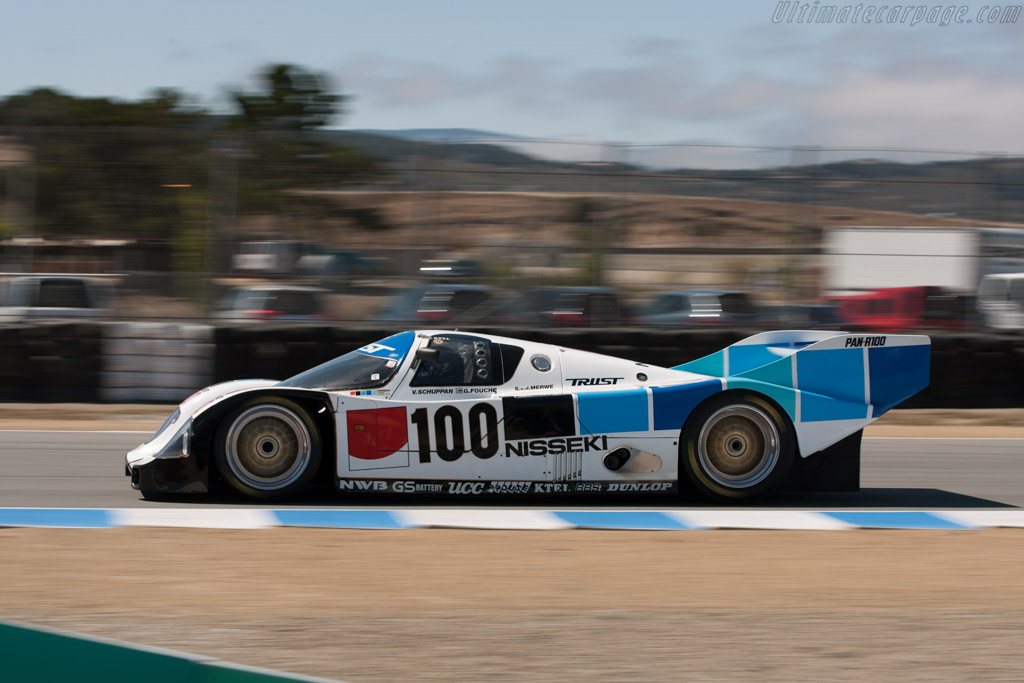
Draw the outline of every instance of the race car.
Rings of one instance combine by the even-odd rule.
[[[324,481],[344,494],[566,494],[697,491],[718,501],[747,501],[779,489],[858,490],[861,429],[929,383],[930,338],[916,335],[862,335],[817,331],[780,331],[757,334],[703,358],[667,368],[557,346],[490,335],[448,331],[405,331],[365,346],[285,380],[237,380],[206,387],[185,400],[148,442],[126,454],[126,471],[132,486],[148,498],[226,488],[252,499],[281,499]]]

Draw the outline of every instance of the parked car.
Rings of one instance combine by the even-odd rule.
[[[114,301],[114,285],[112,279],[99,277],[63,275],[27,275],[13,278],[0,283],[0,321],[13,321],[43,318],[93,318],[109,316],[113,311]]]
[[[916,287],[885,288],[863,294],[831,298],[844,325],[851,328],[867,331],[903,331],[925,329],[966,330],[974,328],[980,323],[974,296],[935,286],[920,286]]]
[[[987,275],[983,277],[979,286],[977,301],[977,307],[985,326],[992,329],[1008,331],[1024,331],[1024,273],[1004,273]]]
[[[488,286],[467,284],[436,284],[414,286],[400,292],[391,304],[374,316],[375,320],[386,322],[478,322],[486,319],[499,301],[497,291]]]
[[[214,313],[214,317],[232,320],[261,320],[306,321],[326,320],[332,317],[326,308],[324,297],[328,292],[322,288],[288,285],[250,285],[235,288],[224,298],[218,311]]]
[[[812,329],[835,330],[842,329],[843,322],[840,318],[834,305],[828,304],[786,304],[788,305],[767,306],[760,308],[760,318],[762,326],[771,328],[786,329]]]
[[[241,276],[264,277],[281,276],[291,274],[302,256],[312,252],[314,246],[308,243],[288,240],[263,240],[239,243],[236,253],[232,257],[232,270]]]
[[[484,268],[477,260],[462,258],[460,259],[431,259],[425,260],[420,264],[419,272],[421,277],[445,280],[455,278],[462,280],[481,277],[484,272]]]
[[[715,325],[741,327],[751,327],[760,324],[760,317],[756,306],[746,293],[737,291],[715,290],[681,290],[659,294],[636,314],[634,321],[637,325],[683,327]]]
[[[356,251],[351,250],[323,248],[299,258],[295,266],[295,274],[304,281],[338,291],[348,289],[359,281],[378,277],[384,269],[379,260],[368,258]]]
[[[534,325],[587,326],[616,326],[624,323],[624,312],[617,290],[605,287],[562,287],[551,286],[528,289],[522,296],[515,298],[494,317],[496,322],[524,323]]]

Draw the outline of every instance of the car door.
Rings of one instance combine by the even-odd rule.
[[[419,359],[403,395],[409,423],[409,447],[416,476],[431,479],[468,480],[475,482],[504,478],[512,474],[505,461],[500,425],[503,418],[502,401],[496,394],[504,379],[500,354],[488,338],[444,332],[433,336],[422,346],[428,353]],[[468,490],[483,489],[474,485]]]

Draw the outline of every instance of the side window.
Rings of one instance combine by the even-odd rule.
[[[1015,302],[1019,305],[1024,304],[1024,279],[1014,279],[1009,282],[1009,290],[1007,296],[1008,299]]]
[[[417,387],[470,386],[493,386],[502,384],[513,374],[523,355],[523,349],[505,344],[492,344],[488,339],[463,335],[438,335],[431,338],[427,348],[436,349],[440,353],[437,362],[421,362],[409,386]]]
[[[1003,294],[1001,283],[994,278],[984,278],[981,282],[979,289],[979,298],[989,299],[1002,298]]]
[[[431,338],[427,348],[435,349],[440,353],[437,362],[421,362],[410,386],[470,386],[493,385],[496,381],[493,355],[490,342],[482,338],[459,335],[438,335]]]
[[[620,312],[618,302],[616,298],[607,294],[598,294],[593,298],[594,308],[592,314],[594,318],[594,322],[608,324],[614,324],[619,322]]]
[[[745,295],[739,294],[726,294],[721,297],[721,304],[724,312],[746,315],[754,314],[755,310],[749,299]]]
[[[37,306],[44,307],[69,308],[91,308],[85,284],[82,280],[47,279],[40,281],[39,285]]]

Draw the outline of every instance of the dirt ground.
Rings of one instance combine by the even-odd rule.
[[[175,408],[171,405],[59,404],[0,404],[0,430],[80,430],[155,431]],[[865,436],[887,437],[986,438],[1024,438],[1024,409],[980,409],[976,410],[893,410],[865,430]]]
[[[396,530],[390,531],[291,529],[240,531],[123,528],[106,530],[0,529],[5,580],[0,585],[0,616],[197,653],[260,666],[351,681],[445,680],[490,681],[1019,681],[1024,665],[1024,580],[1024,531],[695,531],[689,532]]]

